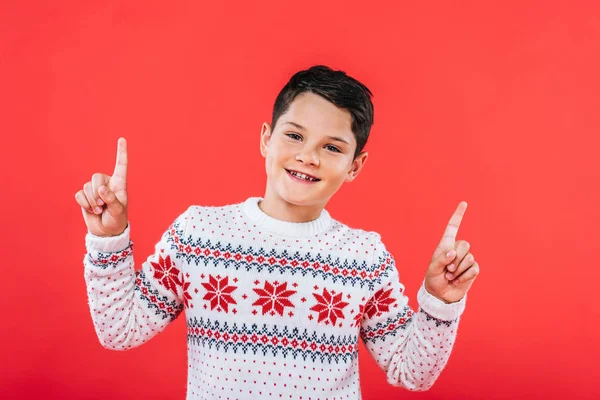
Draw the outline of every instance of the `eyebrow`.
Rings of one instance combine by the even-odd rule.
[[[334,136],[327,136],[328,139],[335,141],[342,142],[348,145],[350,144],[344,139],[340,137]],[[306,128],[301,125],[291,121],[288,121],[281,125],[289,124],[301,130],[306,130]]]

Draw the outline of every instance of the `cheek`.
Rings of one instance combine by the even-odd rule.
[[[268,172],[275,172],[282,167],[283,161],[285,158],[284,154],[277,148],[271,148],[267,154],[265,162]]]
[[[281,163],[285,162],[291,158],[292,156],[292,152],[288,147],[279,145],[280,146],[274,146],[271,150],[268,155],[268,158],[270,158],[272,163]]]
[[[275,163],[272,155],[268,154],[265,161],[265,164],[267,175],[271,175],[272,171],[273,173]]]
[[[346,176],[348,171],[350,170],[351,166],[344,162],[339,164],[335,165],[331,172],[333,177],[334,175],[336,179],[337,180],[343,180]]]

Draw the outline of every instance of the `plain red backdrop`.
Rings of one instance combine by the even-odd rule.
[[[414,399],[591,398],[599,395],[598,272],[599,181],[600,7],[594,2],[343,2],[313,1],[291,2],[76,2],[4,2],[0,7],[0,127],[3,149],[0,159],[2,256],[0,396],[4,399],[54,398],[69,399],[184,399],[187,369],[184,318],[180,318],[149,343],[125,353],[102,349],[95,335],[87,303],[83,272],[85,225],[73,196],[95,172],[112,173],[118,136],[128,138],[130,213],[137,265],[148,256],[164,230],[189,204],[226,205],[264,192],[264,164],[259,152],[260,124],[269,119],[274,98],[293,73],[317,63],[344,70],[374,91],[375,123],[369,143],[370,159],[358,180],[343,187],[327,207],[335,218],[352,226],[378,231],[396,259],[414,308],[417,289],[445,226],[460,199],[470,204],[458,237],[469,241],[482,272],[471,289],[453,355],[432,390],[418,394],[391,387],[366,351],[361,351],[361,383],[365,400],[399,398]]]

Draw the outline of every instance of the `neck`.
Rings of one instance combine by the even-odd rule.
[[[318,219],[324,207],[316,205],[306,206],[296,205],[288,202],[278,196],[270,195],[267,191],[262,201],[258,203],[259,208],[267,215],[278,220],[290,222],[309,222]]]

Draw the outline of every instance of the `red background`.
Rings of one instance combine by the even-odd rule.
[[[183,317],[146,345],[125,353],[103,350],[95,336],[87,303],[83,272],[85,225],[73,196],[95,172],[112,173],[118,136],[129,139],[130,217],[138,267],[174,218],[191,204],[210,205],[230,204],[264,192],[264,164],[259,152],[260,124],[269,119],[275,96],[293,73],[317,63],[344,70],[368,85],[375,95],[375,123],[368,147],[371,157],[359,180],[344,186],[327,207],[334,217],[350,225],[379,232],[394,255],[414,308],[417,289],[448,219],[461,199],[470,203],[458,237],[469,241],[482,270],[471,291],[450,362],[432,389],[422,394],[391,387],[365,351],[361,352],[361,382],[365,399],[409,398],[432,399],[591,398],[599,395],[598,273],[599,177],[600,9],[596,2],[372,2],[181,2],[137,1],[4,3],[0,7],[0,131],[2,135],[1,179],[2,303],[0,381],[1,398],[184,399],[186,378],[186,343]]]

